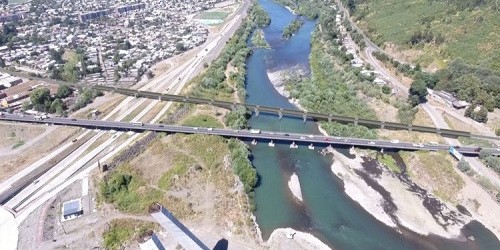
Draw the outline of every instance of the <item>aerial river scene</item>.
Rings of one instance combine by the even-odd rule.
[[[499,243],[495,236],[478,222],[472,221],[462,229],[462,234],[476,238],[473,243],[433,236],[422,236],[408,229],[400,227],[392,228],[379,221],[345,193],[343,180],[335,175],[331,170],[332,154],[320,154],[322,148],[308,149],[307,145],[291,150],[288,144],[277,144],[274,148],[268,147],[266,141],[250,147],[253,157],[252,161],[260,177],[259,185],[256,189],[256,217],[263,239],[267,239],[275,229],[290,227],[299,231],[308,232],[329,246],[336,249],[498,249]],[[270,0],[260,0],[259,3],[271,18],[271,24],[263,29],[265,38],[271,49],[256,48],[247,60],[247,75],[246,79],[247,103],[288,108],[297,108],[285,97],[278,93],[269,79],[268,73],[291,68],[299,69],[306,74],[310,74],[309,61],[311,38],[316,27],[317,21],[306,20],[297,33],[287,40],[282,38],[282,29],[297,17],[286,8]],[[302,119],[283,117],[280,121],[276,115],[261,114],[250,119],[250,127],[268,130],[316,134],[320,133],[316,124],[312,121],[303,123]],[[300,184],[303,201],[298,201],[291,193],[287,184],[292,174],[297,174]],[[352,159],[347,148],[338,148],[337,151]]]

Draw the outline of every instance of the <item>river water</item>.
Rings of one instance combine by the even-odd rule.
[[[494,235],[477,222],[471,223],[463,231],[466,236],[473,235],[477,240],[472,243],[465,243],[433,237],[423,237],[405,230],[400,233],[378,221],[344,193],[343,182],[332,173],[330,167],[332,163],[331,156],[323,156],[317,150],[310,150],[303,146],[298,149],[290,149],[289,145],[277,144],[275,148],[268,147],[267,142],[260,142],[257,146],[251,146],[253,164],[259,173],[260,181],[256,191],[256,218],[265,241],[275,228],[291,227],[298,230],[309,232],[330,246],[339,249],[500,249],[500,244]],[[269,0],[259,0],[260,5],[271,15],[271,24],[264,29],[265,37],[272,49],[255,49],[253,54],[247,59],[247,77],[246,81],[247,103],[287,108],[296,108],[275,90],[267,76],[267,70],[271,71],[298,66],[307,73],[309,68],[310,41],[316,22],[307,20],[299,31],[290,40],[283,40],[281,36],[283,28],[296,17],[285,8]],[[258,117],[252,117],[249,122],[252,127],[269,130],[319,134],[318,128],[315,123],[309,121],[305,123],[300,119],[282,117],[280,121],[276,115],[266,115],[261,113]],[[293,171],[298,174],[304,200],[301,204],[294,200],[287,183]],[[342,152],[346,153],[346,149],[338,149]]]

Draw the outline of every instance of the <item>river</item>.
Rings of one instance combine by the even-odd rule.
[[[257,170],[260,178],[259,185],[256,189],[256,217],[264,239],[268,238],[274,229],[288,227],[311,233],[328,245],[338,249],[493,249],[499,246],[496,237],[477,222],[470,223],[464,231],[465,235],[474,235],[477,240],[473,243],[463,243],[432,236],[424,237],[405,230],[400,233],[378,221],[344,193],[343,182],[331,172],[331,156],[323,156],[317,150],[311,150],[303,146],[298,149],[290,149],[288,145],[277,144],[274,148],[268,147],[267,143],[262,142],[255,146],[250,146],[253,157],[253,164]],[[298,66],[308,74],[311,35],[315,27],[316,21],[306,21],[297,33],[288,40],[283,40],[281,36],[283,28],[296,17],[285,8],[269,0],[259,0],[260,5],[271,15],[271,24],[263,29],[265,37],[272,49],[255,49],[253,53],[247,60],[247,76],[246,81],[247,103],[287,108],[295,108],[287,99],[279,94],[268,79],[267,71]],[[251,127],[269,130],[319,134],[316,123],[310,121],[303,123],[301,119],[283,117],[280,121],[276,115],[266,115],[261,113],[258,117],[253,117],[249,120]],[[298,174],[302,190],[303,203],[298,203],[289,191],[287,183],[293,171]],[[346,153],[345,148],[340,151]]]

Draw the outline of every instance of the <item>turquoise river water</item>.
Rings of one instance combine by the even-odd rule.
[[[494,235],[478,222],[472,222],[463,229],[463,234],[467,236],[473,235],[477,239],[473,242],[463,242],[448,240],[433,236],[421,236],[404,229],[400,233],[378,221],[344,193],[343,182],[331,172],[331,156],[324,156],[316,150],[310,150],[303,146],[293,150],[286,145],[276,144],[275,148],[268,147],[267,143],[263,142],[251,147],[253,163],[259,174],[260,182],[256,190],[256,201],[257,209],[255,214],[264,239],[268,238],[275,228],[289,227],[311,233],[330,246],[339,249],[500,249],[500,244]],[[284,27],[296,17],[285,8],[269,0],[259,0],[260,5],[271,15],[272,23],[264,31],[265,37],[272,49],[255,49],[253,54],[247,59],[247,72],[246,87],[248,95],[246,101],[248,103],[289,108],[296,108],[276,91],[267,77],[267,71],[298,66],[306,72],[309,71],[309,61],[311,35],[314,30],[316,22],[307,20],[299,31],[290,40],[282,40],[281,34]],[[251,127],[260,129],[318,134],[318,128],[314,122],[303,123],[301,119],[284,118],[280,120],[274,115],[261,114],[250,119]],[[294,200],[286,184],[294,171],[299,176],[304,202],[300,204]],[[338,149],[346,154],[346,149]]]

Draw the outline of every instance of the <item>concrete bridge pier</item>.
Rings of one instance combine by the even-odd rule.
[[[158,101],[161,102],[162,100],[161,96],[158,96]]]
[[[258,108],[254,108],[254,112],[256,117],[260,116],[259,115],[259,109]]]
[[[138,94],[136,93],[135,92],[134,96],[137,100],[138,97]]]
[[[384,129],[385,125],[385,121],[381,121],[381,129]]]
[[[384,148],[381,148],[380,152],[383,153],[384,153]]]
[[[332,117],[333,116],[329,115],[328,120],[328,122],[332,122]]]
[[[304,124],[307,120],[307,115],[305,114],[303,114],[303,122]]]
[[[257,145],[257,142],[254,138],[251,143],[253,145]]]
[[[412,125],[411,124],[407,125],[409,126],[408,129],[410,131],[412,131]]]
[[[283,116],[282,111],[282,110],[281,108],[278,112],[279,120],[281,120]]]
[[[356,117],[354,121],[354,125],[358,125],[358,117]]]
[[[275,145],[276,144],[272,141],[274,140],[271,140],[268,145],[270,147],[274,147]]]

